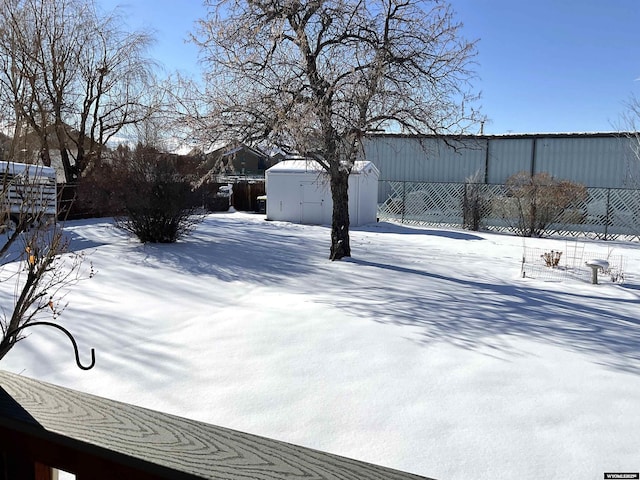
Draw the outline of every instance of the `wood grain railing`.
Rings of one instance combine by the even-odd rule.
[[[134,479],[139,480],[162,479],[206,479],[319,480],[323,479],[396,480],[417,480],[423,477],[282,442],[150,410],[90,395],[9,373],[0,371],[0,480],[12,478],[48,480],[52,467],[73,473],[78,480]]]

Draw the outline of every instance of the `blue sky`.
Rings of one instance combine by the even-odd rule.
[[[485,134],[613,131],[618,129],[625,104],[632,94],[640,95],[640,0],[451,0],[457,19],[464,24],[462,32],[467,39],[479,39],[475,86],[482,91],[482,111],[488,118]],[[205,11],[200,0],[97,0],[107,11],[119,4],[130,28],[149,28],[155,31],[157,42],[151,53],[168,70],[197,71],[197,48],[184,42],[197,18],[204,16]]]
[[[640,29],[640,1],[634,0],[452,0],[452,4],[464,26],[465,37],[479,40],[478,71],[481,80],[478,84],[483,94],[483,112],[492,120],[485,128],[486,133],[605,131],[615,130],[630,95],[634,93],[640,96]]]

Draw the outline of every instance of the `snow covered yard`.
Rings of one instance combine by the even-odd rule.
[[[85,373],[76,368],[67,338],[52,329],[37,328],[2,361],[3,369],[113,399],[441,479],[552,478],[600,479],[605,471],[640,471],[640,243],[588,242],[588,249],[607,253],[611,247],[626,259],[625,283],[592,285],[582,280],[546,281],[520,277],[523,239],[504,235],[410,227],[380,223],[352,231],[353,258],[343,262],[328,262],[329,228],[263,221],[264,216],[237,213],[210,215],[191,236],[176,245],[140,245],[102,219],[68,223],[73,249],[86,251],[98,274],[73,288],[61,322],[77,336],[81,357],[87,364],[91,347],[96,347],[97,367]],[[526,246],[561,251],[567,243],[551,239],[526,239]]]

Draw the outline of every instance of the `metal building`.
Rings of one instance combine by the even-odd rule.
[[[546,172],[559,179],[577,182],[589,187],[606,188],[636,188],[640,182],[640,160],[633,154],[632,141],[626,133],[568,133],[556,134],[484,135],[456,137],[414,136],[395,134],[375,134],[367,136],[364,142],[365,159],[373,162],[380,171],[378,202],[384,202],[389,194],[388,181],[443,182],[463,182],[476,174],[481,183],[502,184],[512,175],[524,171],[534,174]]]

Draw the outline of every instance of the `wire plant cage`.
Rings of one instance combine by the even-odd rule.
[[[547,249],[523,245],[523,253],[521,267],[521,277],[548,281],[563,281],[569,279],[573,279],[590,282],[592,277],[592,270],[586,263],[593,260],[607,260],[608,268],[603,269],[600,275],[601,283],[624,283],[625,259],[622,255],[612,253],[613,249],[609,248],[605,251],[587,250],[584,242],[567,240],[563,249]]]

